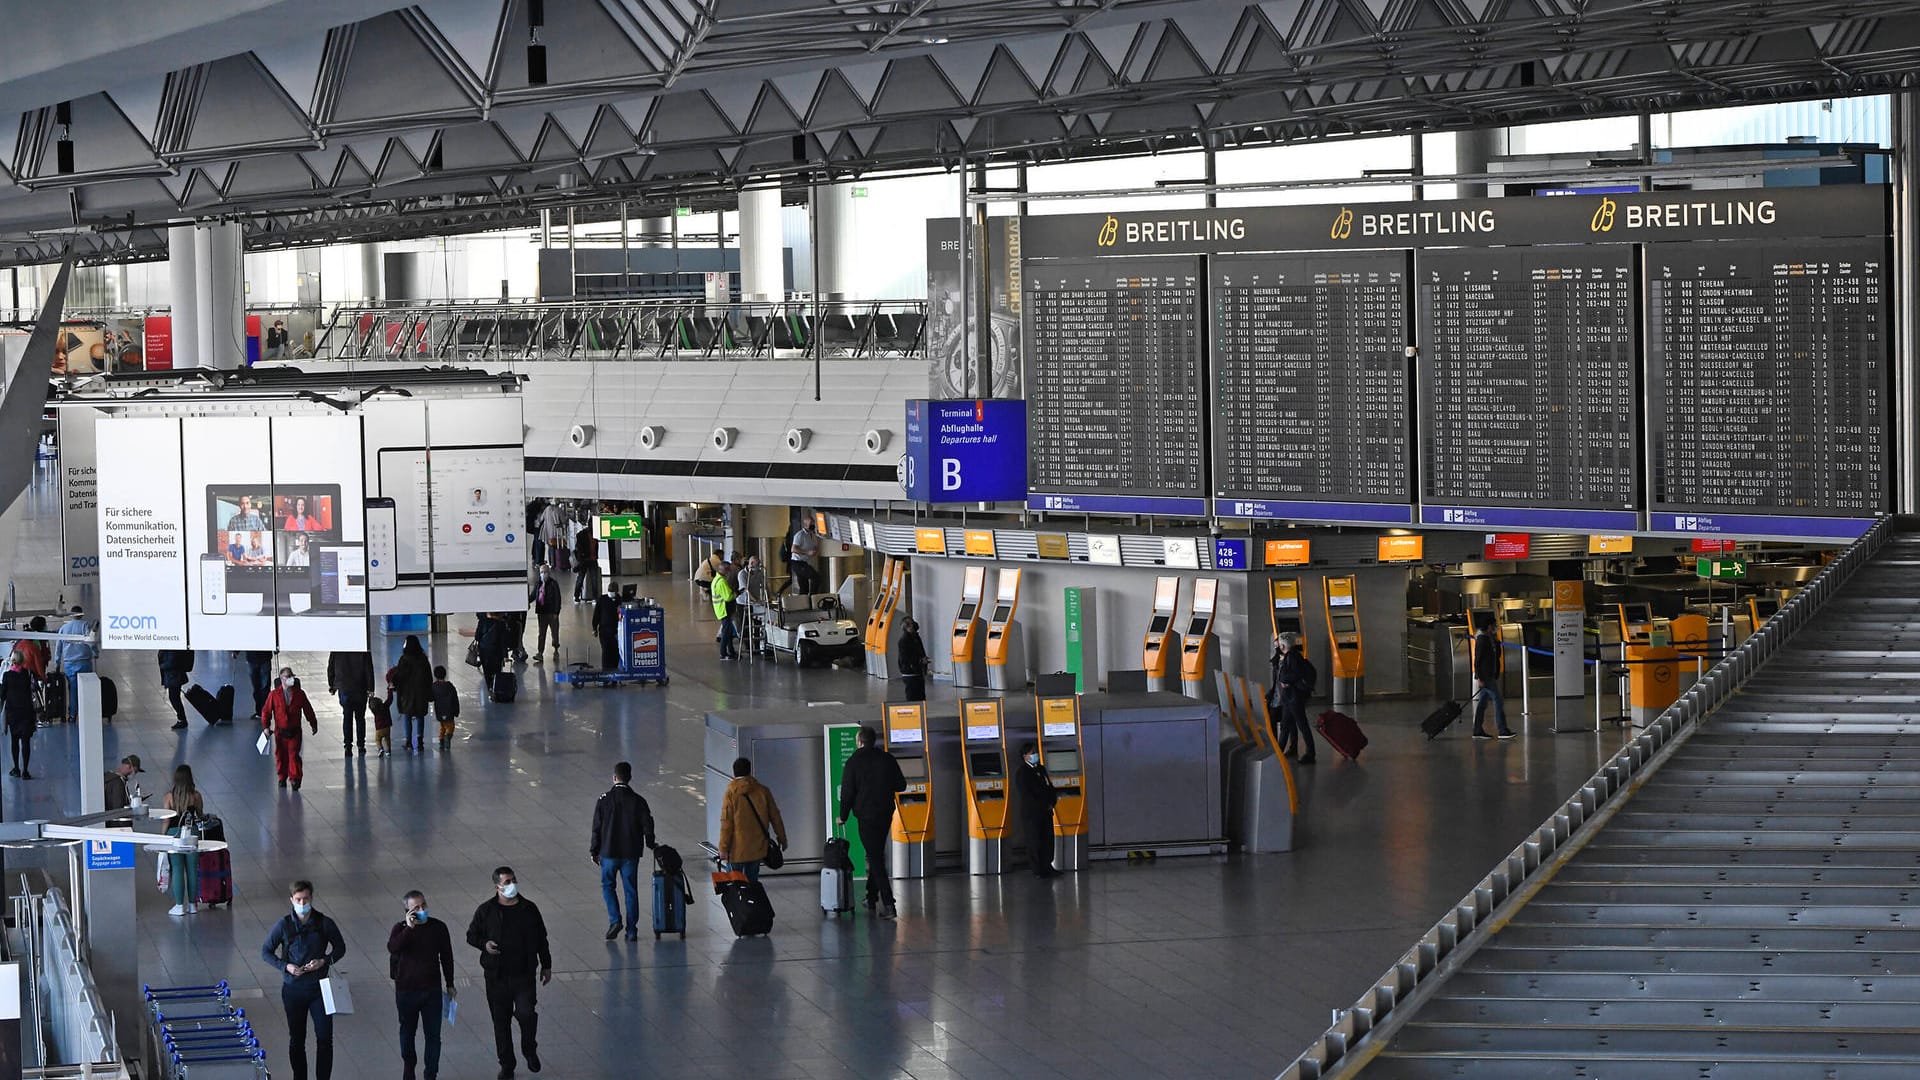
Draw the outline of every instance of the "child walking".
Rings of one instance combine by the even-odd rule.
[[[432,700],[435,717],[439,726],[439,748],[443,753],[449,749],[455,728],[455,720],[460,714],[460,705],[457,690],[447,677],[447,669],[443,666],[435,666],[433,670]]]
[[[391,729],[393,725],[392,704],[393,691],[392,684],[392,672],[390,668],[387,675],[387,692],[385,697],[369,696],[369,705],[373,714],[378,757],[389,757],[391,746]]]

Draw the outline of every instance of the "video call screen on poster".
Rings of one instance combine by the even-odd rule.
[[[209,487],[207,491],[210,549],[202,555],[219,557],[226,565],[230,584],[251,583],[256,591],[266,591],[264,582],[278,580],[277,592],[311,590],[322,545],[338,545],[342,533],[338,514],[340,494],[339,485],[304,485],[296,487],[255,484]]]

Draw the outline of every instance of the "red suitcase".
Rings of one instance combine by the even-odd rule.
[[[1337,711],[1326,711],[1319,716],[1316,727],[1331,747],[1342,756],[1355,761],[1361,752],[1368,744],[1368,740],[1356,722],[1350,717]]]
[[[232,903],[233,889],[230,851],[222,851],[201,852],[198,856],[198,892],[197,903],[211,905]]]

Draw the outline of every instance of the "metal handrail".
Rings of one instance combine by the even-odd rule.
[[[1470,891],[1352,1006],[1335,1012],[1332,1025],[1279,1075],[1279,1080],[1337,1080],[1355,1075],[1409,1019],[1412,1012],[1522,905],[1611,818],[1620,805],[1619,794],[1636,788],[1690,736],[1698,722],[1725,702],[1826,605],[1852,575],[1881,549],[1894,526],[1883,517],[1828,565],[1739,647],[1726,655],[1651,724],[1603,764],[1586,783]]]

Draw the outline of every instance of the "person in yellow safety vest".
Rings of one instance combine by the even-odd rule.
[[[733,660],[739,658],[735,645],[737,634],[734,617],[734,604],[735,590],[731,582],[732,566],[731,562],[723,562],[713,575],[709,584],[714,614],[720,623],[717,639],[719,643],[721,660]]]

